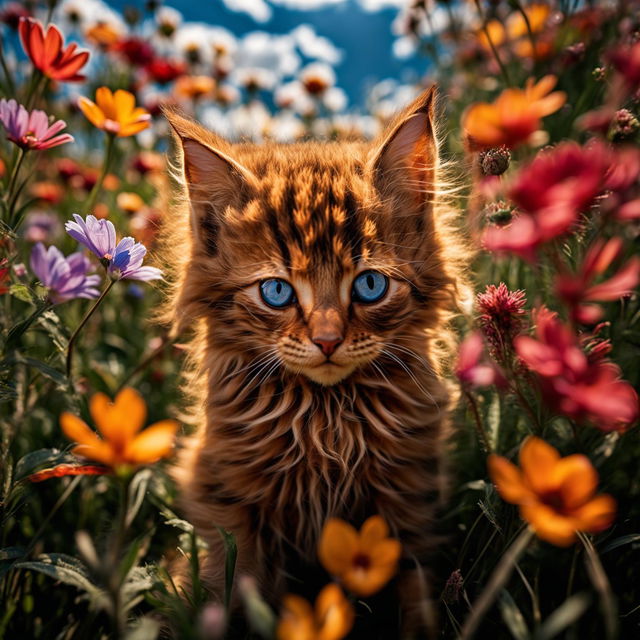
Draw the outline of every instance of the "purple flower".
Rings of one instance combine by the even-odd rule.
[[[61,225],[58,216],[52,213],[43,211],[31,211],[26,217],[23,227],[25,240],[29,242],[50,242],[61,232]]]
[[[74,214],[74,220],[66,223],[65,228],[72,237],[85,246],[97,256],[106,268],[109,275],[113,280],[129,279],[148,281],[162,278],[162,272],[155,267],[141,266],[147,250],[142,243],[136,243],[132,237],[124,237],[116,246],[116,234],[114,225],[109,220],[98,220],[93,215],[88,215],[85,222],[80,215]]]
[[[57,135],[66,125],[65,121],[59,120],[50,125],[48,116],[44,111],[38,110],[29,111],[15,100],[1,99],[0,104],[0,119],[6,130],[8,139],[24,149],[42,150],[51,148],[75,140],[70,134]]]
[[[59,303],[76,298],[97,298],[100,293],[96,287],[100,284],[101,278],[97,275],[86,275],[91,266],[90,260],[79,251],[66,257],[54,246],[47,248],[40,242],[33,247],[30,260],[31,269],[39,279],[49,290],[49,297],[53,303]]]
[[[146,247],[140,243],[136,243],[132,237],[125,237],[118,244],[112,259],[107,268],[109,275],[114,279],[131,279],[145,281],[160,279],[162,275],[161,271],[155,267],[141,266],[147,251]]]
[[[110,221],[102,219],[98,220],[94,215],[88,215],[85,222],[79,214],[72,214],[75,221],[69,221],[65,224],[65,228],[68,234],[86,247],[101,260],[111,260],[115,251],[116,245],[116,233],[114,225]]]

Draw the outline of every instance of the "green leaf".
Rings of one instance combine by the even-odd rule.
[[[31,292],[29,288],[25,285],[20,283],[15,283],[10,286],[9,290],[9,294],[24,302],[31,303],[34,297]]]
[[[225,551],[225,593],[224,598],[225,610],[229,615],[237,556],[237,546],[235,537],[232,533],[227,531],[220,527],[217,528],[223,540]]]
[[[37,560],[16,563],[13,568],[37,571],[65,584],[76,587],[87,596],[92,606],[97,609],[104,609],[109,607],[109,599],[105,592],[91,581],[90,574],[86,566],[78,558],[64,554],[52,553],[39,555]]]
[[[68,332],[64,324],[58,315],[52,310],[50,309],[45,311],[38,320],[39,325],[48,333],[59,352],[65,352],[68,344]]]
[[[30,475],[41,469],[52,467],[62,464],[77,464],[78,459],[68,452],[63,452],[57,449],[40,449],[27,454],[18,461],[15,468],[15,483],[24,480]]]
[[[610,542],[604,548],[599,551],[601,555],[617,548],[624,545],[640,541],[640,534],[630,534],[618,538]]]
[[[502,617],[511,634],[515,640],[528,640],[530,634],[523,615],[510,594],[505,588],[500,592],[498,603]]]
[[[539,628],[534,636],[534,640],[551,640],[556,637],[580,618],[589,607],[592,598],[586,593],[579,593],[571,596],[561,605],[549,615]]]
[[[129,495],[129,505],[125,520],[125,525],[127,528],[131,525],[143,502],[153,475],[152,469],[145,468],[137,472],[132,480],[128,489]]]
[[[19,322],[10,329],[7,335],[5,346],[5,351],[10,347],[15,346],[21,337],[38,317],[48,309],[49,305],[47,304],[40,304],[27,318]],[[22,285],[13,285],[16,286],[24,286]]]

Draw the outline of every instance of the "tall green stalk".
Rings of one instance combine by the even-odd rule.
[[[71,378],[73,355],[74,345],[81,331],[96,310],[100,305],[117,280],[109,280],[109,282],[103,291],[100,296],[90,308],[85,315],[78,326],[70,337],[67,347],[66,364],[66,371],[67,377],[71,382]]]
[[[112,162],[116,136],[114,134],[106,133],[106,149],[104,163],[100,174],[89,195],[85,205],[85,212],[90,213],[94,206],[102,188],[103,183]]]

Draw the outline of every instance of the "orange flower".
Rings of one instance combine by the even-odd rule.
[[[132,214],[137,212],[144,208],[145,204],[142,198],[136,192],[122,192],[117,195],[116,202],[118,207],[127,213]]]
[[[66,412],[61,415],[60,422],[65,435],[78,443],[72,453],[101,463],[116,470],[155,462],[171,453],[178,424],[175,420],[164,420],[154,424],[140,432],[145,421],[147,412],[145,403],[141,396],[132,388],[125,388],[116,397],[114,402],[110,402],[109,398],[101,393],[94,394],[90,401],[90,413],[101,434],[102,438],[92,431],[85,422],[73,414]]]
[[[86,79],[77,72],[85,65],[89,57],[89,52],[84,50],[76,51],[78,45],[72,44],[65,48],[62,34],[55,25],[50,24],[45,32],[41,23],[31,18],[22,17],[19,23],[19,34],[24,49],[34,66],[46,76],[54,80],[73,82],[80,82]]]
[[[562,459],[557,450],[539,438],[530,436],[523,443],[519,456],[521,470],[503,457],[491,455],[488,461],[489,473],[504,501],[519,505],[522,518],[530,524],[540,538],[558,546],[568,546],[576,540],[576,531],[597,532],[609,528],[615,516],[616,504],[611,495],[603,494],[594,497],[599,477],[587,457],[577,454]]]
[[[199,75],[201,76],[182,76],[178,78],[175,84],[175,92],[177,96],[193,99],[197,99],[212,94],[216,86],[215,80],[209,76]]]
[[[381,516],[372,516],[364,522],[359,534],[351,525],[337,518],[331,518],[326,522],[320,539],[318,552],[320,560],[327,571],[340,579],[346,588],[358,595],[366,597],[380,590],[390,579],[395,574],[401,551],[400,542],[388,537],[389,530]]]
[[[505,29],[501,22],[495,19],[493,19],[486,23],[485,28],[484,28],[477,31],[476,36],[478,42],[482,47],[488,51],[491,51],[491,43],[494,47],[498,47],[504,43],[506,38],[506,34]]]
[[[550,93],[558,80],[554,75],[547,75],[535,84],[532,78],[528,79],[524,89],[505,89],[494,103],[477,103],[469,107],[463,115],[462,125],[469,148],[475,150],[496,147],[503,145],[512,148],[531,139],[532,135],[540,129],[542,118],[560,109],[566,100],[566,93],[559,91]]]
[[[113,25],[106,22],[98,22],[85,31],[85,37],[97,45],[106,48],[117,43],[121,39],[122,35]]]
[[[305,599],[299,596],[289,594],[283,598],[283,612],[277,628],[276,636],[278,640],[339,640],[345,637],[352,627],[354,620],[354,612],[351,604],[345,597],[338,585],[332,583],[323,588],[316,600],[315,611]]]
[[[151,115],[141,107],[135,107],[135,98],[133,94],[124,90],[118,90],[113,94],[109,88],[104,86],[97,89],[96,94],[96,103],[83,96],[78,99],[78,106],[90,122],[96,127],[119,137],[127,137],[135,134],[149,127]]]
[[[534,34],[540,32],[545,26],[551,10],[549,6],[545,4],[532,4],[524,9],[528,20],[530,29]],[[514,39],[528,35],[528,29],[523,15],[519,12],[514,12],[509,17],[507,24],[507,31],[510,38]]]

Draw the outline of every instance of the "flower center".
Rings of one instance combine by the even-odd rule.
[[[352,563],[355,567],[366,570],[370,568],[371,564],[371,558],[366,554],[362,553],[358,553],[353,557]]]
[[[560,513],[564,513],[565,509],[565,505],[562,496],[559,491],[552,491],[546,493],[540,497],[541,501],[545,504],[550,507],[555,511]]]

